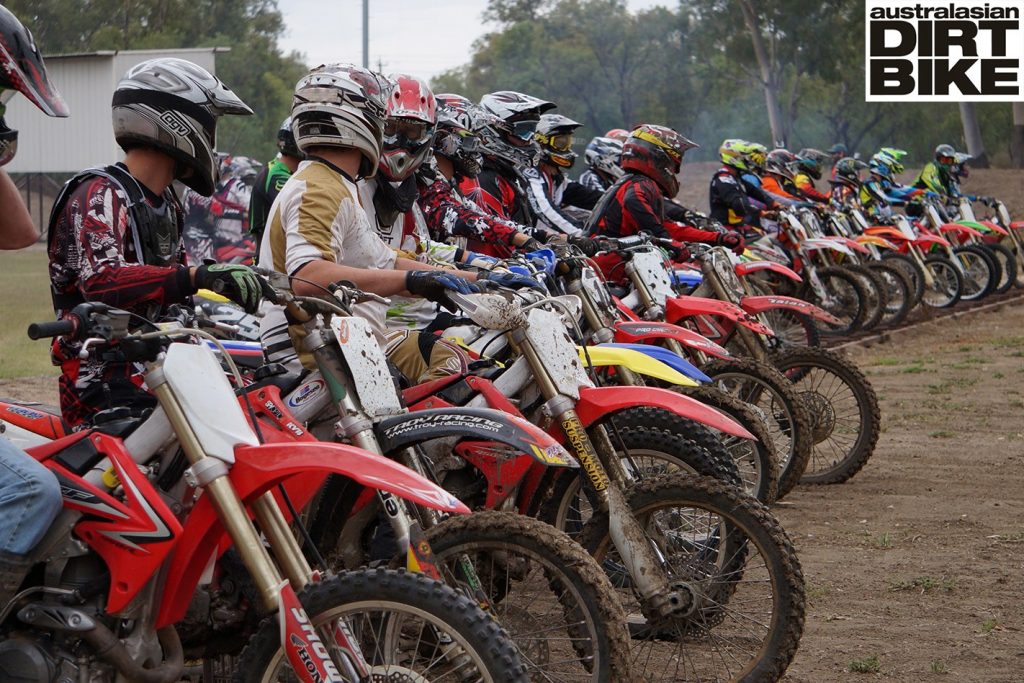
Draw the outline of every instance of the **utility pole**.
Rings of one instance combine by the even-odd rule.
[[[368,33],[369,29],[369,19],[368,15],[369,5],[369,0],[363,0],[363,24],[362,31],[363,51],[362,64],[363,68],[369,68],[369,37]]]

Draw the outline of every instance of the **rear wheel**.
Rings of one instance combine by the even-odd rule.
[[[449,585],[460,585],[469,597],[482,597],[518,647],[533,680],[554,681],[616,681],[629,679],[630,652],[624,614],[611,584],[595,560],[570,537],[539,520],[508,512],[486,511],[448,519],[425,532],[437,564]],[[471,561],[478,589],[472,589],[460,568],[465,560]]]
[[[925,258],[925,267],[932,279],[931,283],[926,283],[922,303],[928,307],[942,309],[951,307],[960,301],[963,289],[963,279],[958,269],[947,258],[936,255]]]
[[[713,480],[685,475],[665,475],[636,483],[627,494],[630,508],[651,542],[656,545],[668,568],[670,585],[689,600],[689,608],[651,623],[645,616],[610,534],[607,514],[594,515],[583,532],[584,545],[611,575],[627,612],[633,639],[633,673],[646,681],[778,681],[792,660],[803,631],[805,612],[804,581],[795,550],[778,521],[755,499]]]
[[[370,671],[367,680],[444,682],[483,681],[502,683],[506,681],[528,682],[530,678],[515,646],[504,631],[473,602],[450,587],[422,575],[378,569],[347,572],[310,586],[299,595],[306,613],[339,670],[344,673],[351,656],[340,647],[335,636],[339,625],[344,625]],[[246,683],[273,683],[298,680],[281,644],[281,628],[276,613],[265,620],[238,660],[233,680]]]

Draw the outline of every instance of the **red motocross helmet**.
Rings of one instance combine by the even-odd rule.
[[[380,170],[384,177],[393,181],[402,181],[413,175],[430,153],[437,120],[437,105],[435,97],[426,82],[416,77],[404,74],[397,74],[390,77],[394,85],[386,102],[386,115],[382,150],[379,163]]]
[[[61,95],[49,81],[43,60],[29,30],[6,8],[0,5],[0,91],[7,91],[0,95],[0,167],[14,158],[17,150],[17,131],[9,128],[3,118],[3,107],[14,92],[21,92],[37,107],[47,115],[53,117],[68,117],[69,111]]]
[[[632,131],[624,144],[620,165],[624,170],[637,172],[654,180],[659,186],[666,197],[672,198],[679,192],[678,175],[685,152],[699,146],[669,127],[647,124],[642,124]]]

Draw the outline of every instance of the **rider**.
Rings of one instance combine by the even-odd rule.
[[[767,155],[764,165],[764,173],[762,177],[762,189],[778,203],[789,206],[803,206],[808,204],[802,198],[794,180],[793,168],[797,160],[796,156],[784,149],[775,149]]]
[[[931,191],[944,198],[956,196],[956,185],[953,175],[953,169],[957,162],[957,152],[950,144],[940,144],[935,148],[934,160],[925,165],[914,183],[914,187]]]
[[[379,171],[386,113],[385,99],[393,93],[392,84],[373,73],[351,65],[333,64],[316,67],[296,84],[291,114],[297,146],[306,156],[275,201],[260,248],[260,263],[294,277],[292,288],[297,295],[320,296],[330,284],[346,279],[363,291],[384,296],[421,296],[438,303],[447,303],[446,291],[476,292],[472,273],[463,277],[398,254],[380,239],[359,202],[358,179],[370,179]],[[260,333],[269,360],[296,366],[298,359],[307,364],[312,360],[296,353],[306,333],[301,325],[290,325],[282,307],[264,302]],[[356,314],[368,320],[381,342],[386,338],[386,305],[377,301],[356,304]],[[390,129],[396,140],[416,137],[412,128]],[[391,354],[407,377],[417,378],[421,374]]]
[[[278,155],[262,169],[255,179],[249,203],[249,231],[258,245],[262,238],[270,208],[273,202],[289,177],[296,171],[299,163],[304,157],[297,147],[291,125],[291,116],[283,120],[277,134]]]
[[[573,132],[583,125],[560,114],[542,114],[534,137],[541,149],[537,166],[523,169],[522,174],[527,183],[527,195],[538,224],[552,231],[572,237],[580,236],[584,222],[563,209],[564,205],[590,211],[602,197],[602,191],[588,188],[576,181],[569,179],[565,171],[573,166],[577,155],[572,149]]]
[[[673,129],[657,125],[643,124],[632,131],[624,144],[621,165],[625,174],[607,190],[592,213],[587,227],[591,236],[624,237],[644,232],[656,237],[673,239],[682,242],[704,242],[725,245],[732,249],[743,249],[743,239],[738,233],[703,230],[666,220],[666,198],[673,198],[679,191],[678,175],[685,152],[698,146]]]
[[[215,192],[207,198],[188,188],[182,199],[184,210],[184,240],[189,264],[198,265],[221,258],[221,250],[232,252],[228,258],[233,262],[251,262],[256,245],[248,236],[248,210],[252,189],[259,166],[257,162],[249,157],[219,154],[219,169]]]
[[[418,195],[416,173],[429,156],[437,122],[436,99],[424,80],[405,74],[390,77],[393,86],[385,100],[386,114],[378,174],[359,182],[359,199],[369,221],[385,244],[404,257],[441,265],[467,264],[486,269],[493,264],[492,260],[446,242],[436,241],[430,237],[424,216],[416,202]],[[435,334],[419,336],[417,344],[407,344],[402,359],[395,356],[403,343],[410,339],[409,330],[424,329],[441,318],[438,304],[418,297],[413,299],[393,295],[387,313],[386,326],[394,331],[386,335],[386,349],[394,361],[404,368],[415,368],[407,375],[415,383],[440,376],[427,371],[434,369],[460,367],[446,361],[446,356],[462,354],[452,348],[448,350]],[[517,275],[509,273],[487,272],[477,274],[477,279],[490,279],[508,286],[522,286]]]
[[[815,202],[826,204],[829,200],[829,194],[817,191],[814,181],[822,176],[822,164],[831,157],[828,154],[817,149],[805,148],[796,155],[796,172],[794,176],[794,182],[803,197]]]
[[[832,177],[829,181],[832,187],[830,197],[831,203],[841,208],[860,208],[859,194],[861,181],[860,171],[869,167],[864,162],[850,157],[845,157],[834,164]]]
[[[760,214],[762,209],[775,207],[776,202],[761,190],[759,186],[744,180],[744,175],[755,173],[760,157],[756,156],[764,147],[738,139],[728,139],[719,147],[719,153],[723,166],[716,171],[711,180],[709,192],[710,217],[730,229],[744,230],[746,225],[755,228],[760,227]]]
[[[460,95],[443,94],[435,96],[439,104],[437,128],[433,142],[434,166],[422,165],[417,174],[419,196],[417,202],[422,211],[432,238],[439,241],[459,240],[464,247],[477,251],[485,250],[500,257],[508,256],[516,246],[530,252],[544,246],[531,235],[533,229],[484,211],[459,191],[459,184],[466,178],[473,178],[481,171],[480,139],[477,133],[479,127],[478,118],[488,116],[479,107]]]
[[[888,217],[891,212],[890,206],[904,206],[910,198],[923,192],[913,187],[903,186],[896,183],[895,175],[903,171],[903,166],[899,158],[906,152],[886,148],[872,156],[869,163],[870,177],[860,185],[860,202],[864,209],[873,216]]]
[[[54,203],[49,224],[49,266],[53,303],[59,318],[83,301],[97,301],[127,310],[147,320],[158,320],[171,304],[187,303],[198,288],[218,290],[251,312],[256,311],[261,293],[259,280],[246,266],[219,264],[186,267],[182,236],[182,208],[171,184],[177,179],[199,194],[208,197],[215,189],[216,159],[213,144],[218,117],[231,114],[249,115],[253,112],[217,78],[191,62],[170,57],[144,61],[130,69],[118,84],[112,100],[113,136],[125,153],[124,163],[86,170],[68,181]],[[102,358],[79,359],[80,343],[60,338],[53,343],[53,362],[63,370],[59,382],[62,413],[69,425],[78,426],[106,408],[129,405],[140,408],[155,405],[155,399],[142,388],[142,374],[133,363]]]
[[[54,474],[0,435],[0,608],[6,606],[17,592],[31,567],[30,554],[43,537],[61,509],[62,501],[60,486]],[[68,117],[68,110],[59,92],[49,83],[45,66],[30,33],[10,11],[0,5],[0,91],[19,91],[47,115],[55,117]],[[0,169],[0,250],[20,249],[35,243],[39,235],[17,188],[5,170]],[[0,106],[0,167],[10,162],[16,154],[18,132],[8,127]]]
[[[534,137],[541,114],[555,107],[553,103],[514,91],[499,91],[484,95],[480,102],[481,109],[492,116],[480,122],[482,126],[479,131],[484,158],[481,172],[474,178],[464,178],[460,184],[461,191],[483,209],[495,215],[529,226],[535,226],[536,219],[530,206],[521,172],[535,165],[538,150]],[[532,236],[537,237],[544,231],[539,231]]]
[[[613,139],[623,143],[627,140],[630,134],[628,130],[621,128],[613,128],[606,132],[604,137]]]
[[[588,144],[584,152],[584,158],[589,168],[580,176],[579,183],[585,186],[603,192],[623,174],[622,169],[619,165],[622,152],[622,141],[609,137],[595,137]]]

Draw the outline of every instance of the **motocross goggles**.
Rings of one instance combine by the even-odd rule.
[[[401,148],[413,151],[420,149],[431,140],[434,132],[434,127],[424,122],[405,119],[396,119],[390,118],[385,121],[383,133],[383,142],[386,147]]]
[[[511,135],[524,141],[530,141],[534,136],[539,119],[527,119],[509,123],[511,130]]]

